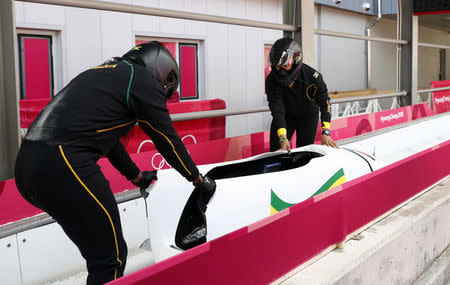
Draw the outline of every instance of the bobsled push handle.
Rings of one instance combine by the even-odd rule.
[[[157,170],[152,170],[154,171],[146,171],[142,174],[146,176],[146,178],[143,177],[142,179],[146,179],[147,181],[144,183],[148,185],[147,187],[143,186],[140,187],[140,193],[144,200],[149,196],[149,192],[153,189],[156,184],[157,180],[158,180],[157,175]]]
[[[148,219],[148,210],[146,198],[149,196],[149,192],[153,189],[156,184],[157,180],[157,170],[156,170],[149,172],[151,174],[147,176],[150,178],[149,186],[147,187],[140,187],[140,193],[144,200],[146,212],[146,216]]]

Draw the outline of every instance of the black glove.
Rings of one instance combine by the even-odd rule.
[[[157,171],[155,170],[151,171],[146,171],[142,172],[142,177],[138,183],[133,183],[133,184],[141,189],[147,189],[153,181],[153,180],[157,180]]]
[[[198,205],[200,209],[203,213],[205,213],[207,205],[213,196],[216,190],[216,182],[212,179],[206,176],[204,176],[202,181],[201,181],[196,185],[196,189],[194,189],[198,191],[198,200],[197,198]]]

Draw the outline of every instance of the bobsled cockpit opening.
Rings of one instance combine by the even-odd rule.
[[[206,175],[214,180],[247,176],[282,171],[296,168],[304,166],[309,163],[311,159],[323,156],[321,153],[308,151],[302,151],[289,154],[285,153],[253,160],[221,166],[216,167],[210,170]]]

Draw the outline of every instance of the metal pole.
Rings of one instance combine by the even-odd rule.
[[[417,44],[417,35],[413,31],[413,5],[411,0],[400,0],[400,7],[401,31],[402,39],[409,41],[408,45],[402,46],[401,53],[401,66],[400,89],[408,91],[408,96],[405,97],[401,105],[402,106],[407,105],[411,105],[412,101],[412,88],[413,88],[417,88],[417,85],[414,87],[412,80],[413,70],[413,67],[416,71],[418,66],[413,64],[415,60],[417,65],[417,59],[418,57],[414,58],[413,53],[414,43],[411,41],[415,40]]]
[[[418,30],[419,24],[418,20],[418,16],[412,16],[412,33],[411,52],[410,57],[411,67],[409,76],[412,78],[410,79],[411,89],[410,104],[414,105],[420,102],[417,91],[418,87],[418,34],[419,36]]]
[[[171,115],[172,121],[181,121],[197,119],[217,117],[225,116],[240,115],[252,113],[257,113],[270,111],[268,106],[264,106],[262,107],[258,107],[245,109],[229,110],[220,110],[197,112],[193,113],[175,114]],[[365,100],[379,99],[384,98],[400,96],[406,96],[407,93],[404,91],[396,92],[390,93],[359,96],[343,98],[331,98],[329,103],[333,104],[351,102]]]
[[[270,110],[268,106],[264,106],[262,107],[258,107],[245,109],[227,110],[222,110],[206,111],[190,113],[179,114],[175,114],[171,115],[172,122],[173,121],[183,121],[197,119],[217,117],[225,116],[240,115],[254,113],[266,112]]]
[[[372,85],[371,74],[371,42],[367,40],[366,45],[366,69],[367,67],[366,73],[367,77],[366,78],[366,86],[369,90],[370,89]],[[371,31],[371,30],[380,20],[382,16],[381,13],[381,0],[378,0],[378,4],[377,9],[378,10],[377,17],[370,23],[366,29],[366,36],[370,37]]]
[[[283,24],[288,24],[292,23],[292,19],[290,11],[291,11],[290,6],[290,0],[282,0],[282,18]],[[292,31],[283,30],[283,37],[289,37],[293,38],[293,35]]]
[[[248,20],[236,18],[202,14],[178,11],[165,9],[153,8],[142,6],[115,3],[103,1],[73,0],[15,0],[17,1],[30,2],[44,4],[56,5],[81,8],[118,12],[165,17],[209,22],[228,24],[252,27],[290,31],[295,31],[298,29],[291,25],[285,25],[273,23]]]
[[[344,103],[358,101],[367,100],[371,100],[385,98],[395,97],[399,96],[402,97],[407,95],[406,91],[399,91],[401,92],[385,93],[387,94],[371,95],[362,96],[343,98],[331,98],[330,102],[331,104]]]
[[[446,80],[447,76],[446,75],[446,50],[444,49],[440,49],[440,67],[439,80]]]
[[[244,109],[226,110],[221,110],[207,111],[188,113],[174,114],[170,115],[172,122],[181,121],[218,117],[238,115],[242,115],[246,114],[267,112],[270,111],[269,106],[264,106],[262,107],[257,107]],[[334,104],[352,102],[365,100],[369,100],[385,98],[401,96],[407,96],[406,90],[398,92],[379,94],[359,96],[342,98],[331,98],[329,103]],[[450,87],[443,87],[445,88],[431,89],[428,91],[436,91],[450,89]],[[26,135],[28,129],[25,128],[21,129],[22,137]]]
[[[0,181],[13,178],[14,165],[20,142],[19,130],[18,103],[17,60],[16,35],[15,31],[14,4],[13,0],[0,1],[0,143]]]
[[[314,22],[314,0],[302,0],[300,4],[301,8],[297,11],[301,20],[300,25],[301,23],[301,28],[299,33],[302,40],[302,45],[304,62],[308,63],[309,65],[316,66],[315,55]]]
[[[417,92],[418,94],[431,92],[440,91],[446,90],[450,90],[450,86],[448,87],[435,88],[427,89],[417,90]]]
[[[450,49],[450,46],[442,45],[433,44],[429,43],[424,43],[420,42],[419,41],[418,46],[425,47],[435,48],[442,49]]]
[[[396,90],[398,91],[400,90],[401,66],[401,61],[400,63],[401,57],[401,47],[398,43],[396,46]],[[401,40],[402,37],[401,32],[402,27],[401,12],[401,0],[397,0],[397,20],[396,24],[397,26],[397,30],[396,34],[397,36],[397,40]]]
[[[315,34],[330,36],[355,39],[373,41],[378,42],[391,43],[396,44],[407,45],[408,41],[404,40],[400,40],[387,38],[377,37],[371,37],[353,34],[324,30],[315,29]]]

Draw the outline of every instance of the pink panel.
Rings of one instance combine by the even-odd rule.
[[[181,82],[181,98],[191,98],[197,96],[196,92],[197,88],[196,83],[196,46],[181,46],[180,48]]]
[[[264,78],[268,78],[267,77],[271,71],[271,67],[268,62],[269,54],[271,48],[269,47],[265,47],[264,50],[264,57],[265,63],[264,61],[265,68],[264,72],[265,76]]]
[[[11,179],[3,182],[3,190],[0,194],[0,225],[6,224],[12,222],[41,213],[42,211],[28,203],[19,193],[15,184],[15,179]]]
[[[20,124],[21,128],[28,128],[43,108],[49,103],[50,99],[51,98],[46,98],[48,99],[31,99],[21,100],[19,101],[20,111]]]
[[[375,129],[380,129],[403,123],[407,122],[408,120],[407,111],[407,107],[402,107],[396,109],[383,111],[379,112],[376,113],[375,118],[376,118]]]
[[[268,62],[269,53],[271,49],[270,47],[265,47],[264,51],[265,67],[265,78],[267,77],[271,70],[271,67]]]
[[[176,103],[180,101],[180,95],[178,91],[176,89],[175,91],[171,97],[167,100],[167,103]]]
[[[161,44],[165,46],[170,52],[172,56],[176,59],[177,59],[176,54],[176,43],[174,42],[161,42]],[[149,41],[140,41],[136,40],[135,42],[135,46],[136,45],[147,42]]]
[[[417,105],[408,106],[409,117],[407,118],[411,118],[408,120],[414,120],[432,115],[434,115],[435,114],[433,110],[431,109],[430,104],[426,103],[421,103],[423,104],[415,104]]]
[[[173,122],[174,126],[183,143],[188,144],[205,142],[225,138],[225,117],[218,117],[214,118],[209,118],[185,121]],[[225,102],[220,99],[215,99],[211,100],[191,101],[186,102],[168,103],[168,107],[170,114],[187,113],[201,111],[224,109],[226,108]],[[144,133],[140,127],[136,126],[127,134],[121,140],[126,149],[130,153],[136,153],[140,147],[140,152],[154,150],[155,148],[153,144],[147,143],[141,146],[142,143],[149,140],[148,136]]]
[[[23,38],[24,52],[25,79],[26,99],[31,99],[50,98],[51,96],[50,90],[49,55],[49,39],[37,38]]]
[[[432,92],[432,102],[433,108],[436,113],[440,113],[449,112],[450,110],[450,90],[442,90],[444,91],[440,91]],[[431,88],[449,87],[450,85],[450,80],[445,80],[443,81],[432,81],[431,84]]]
[[[0,181],[0,197],[2,194],[3,190],[5,186],[5,181]]]
[[[176,43],[174,42],[161,42],[162,44],[163,45],[169,50],[172,56],[176,59],[177,59],[176,52]]]

